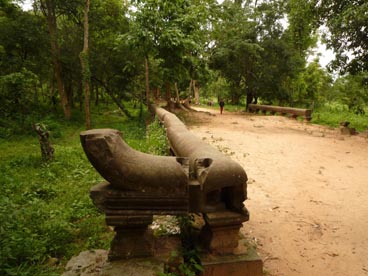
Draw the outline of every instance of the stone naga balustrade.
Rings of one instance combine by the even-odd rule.
[[[218,254],[231,254],[238,243],[238,233],[243,222],[249,220],[249,214],[243,203],[247,196],[247,176],[244,170],[239,164],[223,154],[190,132],[182,122],[173,114],[155,105],[151,105],[150,108],[157,116],[160,121],[164,124],[172,152],[177,156],[184,156],[189,158],[189,174],[190,178],[189,185],[189,210],[192,212],[201,212],[205,218],[206,225],[202,230],[202,238],[204,245],[210,252]]]
[[[256,114],[259,110],[260,111],[264,113],[270,112],[273,116],[275,113],[279,113],[282,115],[290,114],[292,118],[296,118],[298,116],[303,116],[305,120],[310,121],[312,118],[311,113],[312,115],[312,110],[310,109],[293,108],[289,107],[273,106],[269,105],[249,104],[248,107],[250,112],[255,112]]]
[[[246,189],[247,175],[241,166],[191,133],[181,121],[173,114],[152,104],[151,109],[165,126],[172,151],[176,156],[156,156],[139,152],[129,147],[123,140],[120,132],[112,129],[98,129],[81,132],[80,136],[82,146],[89,160],[98,172],[107,180],[91,188],[91,197],[95,205],[105,213],[107,224],[113,226],[116,233],[111,245],[109,260],[148,256],[152,255],[153,241],[152,231],[147,227],[152,223],[153,215],[158,214],[180,215],[190,212],[202,213],[206,224],[202,229],[200,241],[205,249],[212,253],[220,255],[232,253],[238,244],[239,230],[243,222],[249,220],[249,214],[243,203],[246,198]]]
[[[244,170],[239,164],[223,154],[213,147],[203,141],[198,137],[191,133],[181,121],[173,114],[155,105],[151,105],[151,110],[154,111],[158,118],[165,126],[171,149],[176,156],[184,156],[189,158],[190,175],[192,182],[190,188],[190,194],[197,194],[197,196],[191,196],[197,200],[190,206],[191,211],[198,211],[204,213],[209,213],[215,210],[216,211],[223,209],[229,210],[243,214],[247,216],[248,213],[243,203],[247,196],[247,176]]]
[[[118,130],[110,129],[95,129],[81,132],[80,136],[82,146],[90,162],[95,168],[111,185],[115,189],[142,193],[143,194],[161,195],[170,193],[172,197],[178,195],[187,197],[188,193],[187,181],[188,175],[188,162],[187,158],[183,158],[162,156],[157,156],[140,152],[133,149],[126,144],[122,138],[122,134]]]
[[[111,129],[95,129],[81,132],[80,137],[83,148],[90,162],[95,168],[107,181],[103,182],[92,187],[90,191],[91,198],[96,206],[105,213],[107,225],[113,226],[116,234],[111,244],[109,255],[110,260],[138,257],[151,256],[154,242],[152,232],[148,226],[152,223],[154,214],[162,214],[179,215],[188,213],[188,187],[189,161],[185,158],[155,156],[137,151],[129,147],[123,140],[121,132]]]

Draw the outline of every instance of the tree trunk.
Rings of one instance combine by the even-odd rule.
[[[253,93],[251,91],[247,91],[246,98],[246,111],[249,111],[248,107],[250,103],[251,104],[253,100]]]
[[[171,99],[171,92],[170,83],[167,82],[165,85],[166,95],[166,100],[168,103]]]
[[[175,86],[176,98],[176,102],[180,102],[179,94],[178,85],[177,87],[177,82],[175,82]]]
[[[148,56],[146,56],[145,59],[145,80],[146,96],[146,102],[147,106],[149,106],[150,100],[150,94],[149,77],[149,69]]]
[[[55,112],[56,112],[56,102],[55,91],[54,78],[54,74],[52,74],[52,76],[50,78],[50,102],[52,106],[52,111]]]
[[[155,97],[156,99],[160,99],[161,98],[161,94],[160,89],[158,86],[155,90]]]
[[[73,85],[71,80],[65,80],[64,78],[64,90],[68,101],[68,105],[72,108],[74,107],[73,90]]]
[[[64,86],[62,78],[62,73],[61,66],[59,60],[60,52],[59,47],[57,41],[57,29],[55,9],[55,4],[53,0],[41,0],[41,6],[42,10],[47,19],[49,33],[50,35],[50,40],[52,57],[54,68],[55,77],[57,81],[58,90],[60,97],[61,103],[65,118],[70,119],[71,117],[71,108],[68,101],[67,96],[64,90]]]
[[[78,94],[79,106],[79,110],[82,112],[84,108],[84,97],[83,84],[84,83],[80,83],[78,89]],[[81,81],[83,82],[83,80]]]
[[[189,85],[189,97],[191,97],[195,95],[193,94],[192,93],[192,89],[194,92],[193,85],[193,79],[191,79]]]
[[[95,85],[95,106],[98,106],[99,104],[99,89],[98,85]]]
[[[193,80],[194,96],[196,106],[197,105],[199,105],[199,86],[196,80]]]
[[[90,0],[85,0],[84,21],[84,40],[83,49],[80,55],[80,59],[82,70],[82,85],[84,93],[85,125],[87,130],[91,128],[90,105],[90,75],[89,58],[88,54],[89,50],[89,26],[88,17],[90,2]]]

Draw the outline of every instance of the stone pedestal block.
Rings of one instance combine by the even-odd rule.
[[[111,261],[123,259],[142,257],[148,257],[153,255],[153,235],[152,230],[147,227],[149,225],[142,225],[142,227],[123,227],[115,227],[116,234],[114,238],[111,243],[111,246],[109,254],[109,260]]]
[[[138,258],[140,259],[119,260],[121,261],[110,262],[106,263],[99,275],[102,276],[118,276],[122,275],[131,276],[156,276],[164,272],[164,267],[163,262],[154,258]]]
[[[202,229],[200,236],[202,247],[209,252],[216,255],[221,255],[232,254],[238,245],[239,237],[239,231],[242,226],[243,222],[248,220],[248,216],[246,215],[233,212],[229,211],[224,211],[220,212],[216,212],[203,215],[206,225]]]
[[[201,276],[263,276],[263,265],[262,261],[254,250],[245,254],[237,255],[220,256],[216,256],[210,255],[202,258],[202,263],[204,270]]]

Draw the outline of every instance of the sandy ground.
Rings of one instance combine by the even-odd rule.
[[[265,275],[280,276],[292,276],[296,275],[353,276],[368,275],[368,138],[354,136],[343,136],[336,130],[321,126],[313,125],[280,116],[268,116],[228,113],[221,115],[215,110],[216,116],[200,113],[202,123],[189,126],[191,131],[241,164],[248,174],[248,199],[245,204],[250,212],[250,221],[245,223],[241,231],[257,245],[257,250],[264,262]]]

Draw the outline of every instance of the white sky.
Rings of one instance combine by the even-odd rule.
[[[326,45],[319,42],[317,44],[317,48],[313,49],[314,53],[314,54],[309,56],[308,61],[311,62],[317,56],[319,56],[319,64],[323,67],[325,68],[329,62],[330,62],[334,59],[335,55],[333,51],[329,49],[326,48]]]
[[[25,0],[23,4],[21,4],[21,5],[24,11],[25,10],[31,10],[32,8],[32,2],[34,1],[30,0]]]

